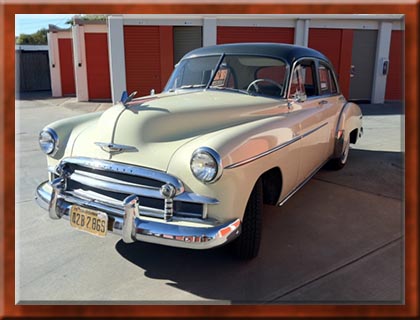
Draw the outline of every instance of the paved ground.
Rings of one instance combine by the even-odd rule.
[[[86,303],[175,303],[179,304],[282,303],[382,303],[391,304],[403,302],[403,179],[402,128],[404,119],[399,105],[363,105],[365,136],[351,152],[348,165],[340,172],[322,170],[301,190],[281,208],[265,206],[262,248],[259,258],[247,263],[237,261],[223,248],[207,251],[192,251],[141,243],[126,245],[114,234],[102,239],[70,229],[67,221],[51,221],[47,213],[38,207],[33,199],[36,185],[46,179],[46,159],[38,147],[37,134],[42,127],[53,120],[109,107],[106,103],[76,103],[74,98],[49,98],[45,93],[23,95],[16,102],[16,298],[19,304]]]

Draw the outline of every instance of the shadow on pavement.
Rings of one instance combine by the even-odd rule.
[[[237,303],[285,303],[289,295],[321,278],[329,277],[339,270],[345,274],[351,265],[351,276],[359,281],[346,281],[346,286],[330,295],[328,285],[320,286],[320,295],[325,298],[324,302],[377,302],[397,301],[401,298],[403,277],[400,271],[402,267],[401,250],[383,251],[383,260],[395,264],[395,268],[386,268],[381,264],[371,268],[364,267],[374,252],[378,256],[378,250],[398,241],[403,235],[403,221],[402,202],[398,196],[402,194],[402,153],[374,151],[353,150],[347,166],[339,172],[323,170],[282,207],[265,206],[263,218],[264,227],[260,253],[256,259],[248,262],[239,261],[232,257],[226,247],[205,251],[195,251],[137,242],[129,245],[119,241],[115,246],[119,254],[143,270],[148,278],[166,280],[168,285],[206,299]],[[393,252],[393,260],[386,256],[388,252]],[[376,290],[369,291],[373,282]],[[167,300],[162,290],[162,301]],[[300,300],[305,300],[305,296],[300,296]],[[380,179],[379,174],[386,177]]]
[[[400,115],[404,114],[404,108],[403,103],[399,102],[387,102],[389,103],[379,104],[359,104],[360,108],[361,106],[362,113],[364,116],[385,115]]]

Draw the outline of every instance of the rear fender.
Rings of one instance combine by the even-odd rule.
[[[335,141],[333,158],[337,158],[341,154],[346,137],[349,137],[349,134],[356,129],[358,130],[358,136],[362,130],[362,113],[360,108],[357,104],[350,102],[346,102],[343,106],[341,111],[339,117],[335,131],[334,136]]]

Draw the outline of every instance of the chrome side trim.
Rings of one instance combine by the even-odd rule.
[[[329,160],[329,159],[324,162],[323,162],[321,166],[317,167],[307,178],[294,189],[278,204],[279,207],[283,205],[285,203],[296,193],[315,175]]]
[[[301,135],[297,136],[292,139],[277,146],[264,152],[247,159],[238,162],[227,166],[223,169],[231,169],[236,168],[254,161],[258,159],[268,155],[281,149],[286,147],[307,136],[317,131],[328,124],[328,122],[326,122],[318,127],[311,130]]]

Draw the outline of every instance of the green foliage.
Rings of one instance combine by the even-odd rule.
[[[48,30],[44,28],[43,28],[32,34],[21,34],[17,37],[16,38],[16,44],[21,45],[46,45],[47,43],[47,34]]]
[[[77,15],[76,18],[83,20],[93,21],[92,20],[106,21],[108,15],[106,14],[80,14],[82,15]],[[73,25],[73,19],[66,21],[66,24]]]

